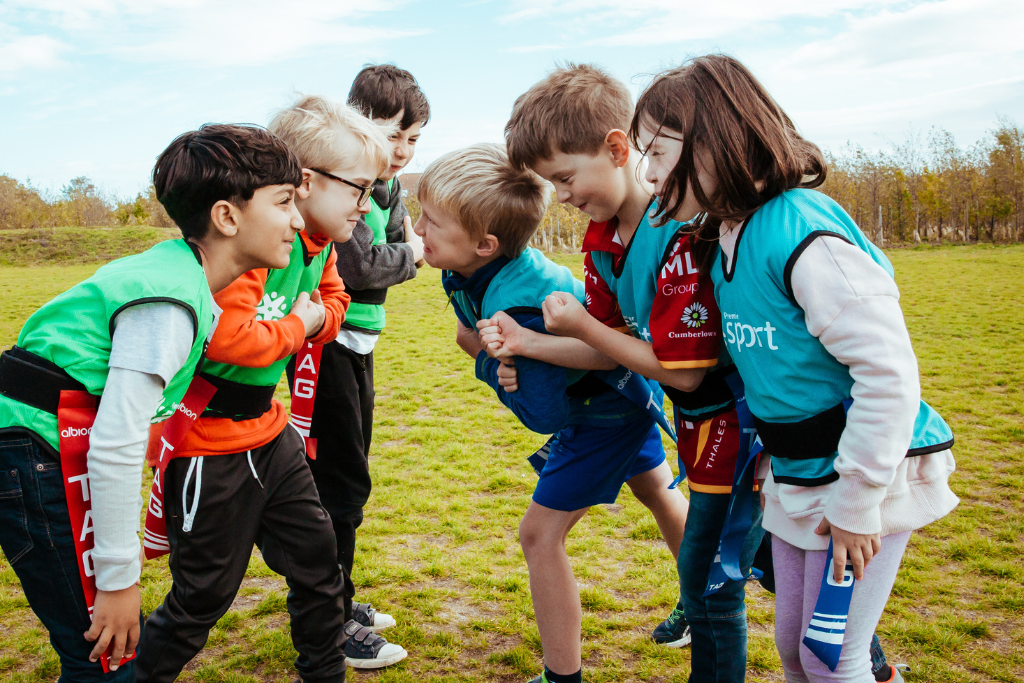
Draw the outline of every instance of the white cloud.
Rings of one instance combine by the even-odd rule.
[[[49,0],[10,0],[4,9],[7,14],[15,13],[23,21],[46,25],[67,35],[79,53],[108,55],[134,62],[190,63],[213,67],[226,66],[255,66],[300,56],[318,48],[334,47],[342,54],[351,47],[382,43],[424,33],[419,30],[401,30],[368,26],[363,20],[378,13],[393,11],[399,2],[357,2],[353,0],[308,0],[300,5],[272,0]]]
[[[1024,55],[1024,3],[1017,0],[945,0],[913,6],[902,12],[884,11],[872,16],[850,19],[848,29],[831,38],[812,42],[800,48],[779,64],[779,68],[797,68],[806,73],[853,72],[864,74],[871,71],[912,70],[912,76],[924,71],[933,73],[947,66],[955,66],[965,60],[979,60],[985,78],[989,77],[984,62],[1005,55]]]
[[[1024,45],[1024,4],[1013,0],[944,0],[847,19],[842,30],[828,38],[798,45],[780,59],[758,65],[758,73],[805,133],[830,145],[848,139],[879,143],[883,137],[897,138],[907,126],[952,126],[976,137],[1001,114],[1014,113],[1024,104]]]
[[[511,0],[509,12],[499,19],[506,24],[557,15],[558,20],[587,25],[605,34],[592,44],[623,46],[647,46],[701,39],[713,39],[795,18],[823,18],[895,4],[899,0],[834,0],[827,2],[816,0],[733,0],[729,2],[710,2],[699,0]],[[626,26],[636,26],[627,30],[621,29]]]
[[[68,48],[62,42],[46,35],[16,35],[0,37],[0,72],[14,73],[27,69],[40,69],[53,68],[61,65],[62,61],[60,55]]]

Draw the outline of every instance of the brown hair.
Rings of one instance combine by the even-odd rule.
[[[642,124],[653,130],[679,134],[683,141],[682,153],[666,184],[663,203],[658,213],[667,218],[675,214],[684,200],[688,183],[706,215],[694,223],[698,245],[697,254],[702,270],[708,269],[719,226],[723,220],[742,221],[775,196],[790,189],[819,187],[825,180],[827,169],[821,149],[798,134],[791,120],[748,69],[732,57],[716,54],[698,57],[659,75],[640,96],[629,131],[630,140],[636,146]],[[712,196],[706,196],[697,179],[698,157],[711,163],[718,186]]]
[[[418,180],[417,193],[420,203],[428,203],[457,220],[471,238],[481,240],[489,233],[498,238],[500,253],[513,258],[521,254],[543,218],[549,196],[549,186],[531,170],[513,168],[503,146],[491,143],[481,143],[443,155],[428,166]]]
[[[185,239],[202,239],[209,228],[211,208],[219,201],[226,200],[243,209],[259,188],[275,185],[299,185],[303,181],[299,162],[283,141],[261,127],[249,125],[207,124],[196,130],[187,132],[175,138],[157,159],[153,173],[153,181],[157,198],[180,229]]]
[[[632,115],[632,99],[625,85],[604,71],[592,65],[570,63],[555,70],[516,99],[510,119],[505,128],[505,137],[510,161],[516,168],[530,168],[543,159],[547,159],[557,152],[594,154],[600,149],[609,131],[616,129],[627,131]]]
[[[411,73],[392,64],[368,64],[359,72],[354,80],[348,95],[348,104],[357,109],[368,118],[390,119],[403,112],[399,127],[403,132],[418,122],[425,126],[430,118],[430,109],[428,100]]]

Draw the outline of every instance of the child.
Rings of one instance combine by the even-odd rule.
[[[350,105],[378,123],[396,127],[389,137],[391,152],[389,163],[374,181],[368,212],[361,216],[348,241],[336,243],[337,268],[348,289],[351,302],[335,344],[326,344],[322,352],[319,383],[309,436],[317,439],[317,459],[308,461],[323,505],[332,519],[345,585],[344,594],[346,618],[377,632],[395,624],[393,617],[376,611],[369,604],[352,602],[355,590],[351,577],[354,558],[356,529],[360,526],[371,488],[368,460],[371,441],[375,395],[373,381],[373,349],[385,324],[384,305],[387,288],[413,278],[422,262],[422,241],[412,232],[407,210],[401,200],[402,190],[396,174],[412,160],[421,127],[430,119],[429,104],[411,74],[392,65],[367,66],[357,75],[347,99]],[[294,361],[289,367],[289,377],[293,377]]]
[[[583,286],[564,267],[556,266],[535,249],[525,248],[545,212],[547,188],[533,172],[513,169],[500,145],[478,145],[445,155],[429,166],[420,179],[419,196],[423,212],[414,229],[423,238],[425,261],[444,270],[443,283],[458,317],[457,341],[476,361],[476,376],[492,386],[499,397],[531,431],[556,434],[531,502],[518,531],[530,571],[531,593],[544,652],[545,670],[535,681],[581,681],[581,609],[578,592],[565,549],[566,536],[591,505],[613,503],[623,482],[628,480],[642,502],[653,511],[670,547],[678,547],[686,514],[685,500],[678,492],[667,488],[672,476],[665,462],[658,425],[639,407],[593,375],[525,358],[516,360],[519,391],[507,392],[517,381],[498,361],[488,358],[474,330],[476,323],[506,309],[525,327],[544,332],[539,307],[545,296],[554,290],[571,290],[581,299]],[[604,370],[617,366],[605,360]]]
[[[248,269],[287,266],[293,238],[303,224],[292,201],[302,175],[298,163],[282,142],[261,128],[211,124],[180,136],[158,157],[153,176],[157,196],[181,231],[183,239],[163,242],[141,254],[116,260],[39,309],[23,326],[16,346],[0,356],[0,545],[19,579],[30,605],[46,627],[61,662],[62,681],[133,681],[135,661],[120,666],[122,654],[134,653],[140,632],[140,578],[139,507],[143,464],[150,421],[158,404],[165,406],[164,418],[182,400],[220,312],[212,296]],[[102,398],[91,425],[73,429],[88,435],[87,474],[79,483],[91,504],[92,563],[79,566],[62,474],[73,443],[61,391],[80,391]],[[80,573],[95,577],[95,600],[91,621]],[[98,659],[110,647],[110,673],[105,676]]]
[[[826,168],[820,149],[799,136],[791,121],[749,71],[732,58],[712,54],[661,75],[640,98],[630,134],[650,156],[650,171],[664,214],[680,221],[696,220],[697,240],[720,240],[721,253],[706,251],[724,324],[723,336],[746,386],[746,397],[771,463],[762,467],[764,528],[771,533],[776,582],[776,641],[788,681],[873,681],[868,645],[886,602],[911,532],[949,513],[959,502],[947,484],[954,467],[951,430],[921,398],[917,364],[899,305],[892,266],[836,202],[813,190],[825,180]],[[900,680],[893,667],[890,680]]]
[[[674,404],[680,465],[690,487],[690,508],[678,561],[682,597],[673,614],[654,631],[655,641],[679,648],[692,636],[691,679],[702,681],[743,681],[746,670],[746,628],[743,581],[731,581],[709,597],[704,596],[729,503],[740,438],[734,397],[724,378],[736,371],[720,342],[721,326],[709,276],[696,270],[688,228],[670,220],[664,227],[651,226],[653,186],[639,176],[640,153],[630,148],[626,135],[632,116],[632,104],[625,86],[594,66],[582,65],[558,69],[518,99],[505,132],[511,158],[514,164],[531,168],[554,184],[558,199],[580,207],[592,217],[584,238],[587,310],[566,294],[557,293],[544,304],[547,332],[574,336],[579,339],[539,337],[499,315],[494,329],[486,328],[482,340],[496,354],[499,347],[510,353],[553,362],[602,354],[649,378],[661,381]],[[757,505],[750,505],[754,512],[739,562],[748,569],[761,536]],[[752,489],[745,494],[755,500]]]
[[[308,95],[275,116],[269,127],[295,154],[303,166],[295,204],[306,228],[299,234],[289,262],[273,270],[250,270],[216,297],[224,312],[208,349],[202,377],[219,389],[168,467],[164,479],[172,586],[163,603],[149,616],[143,636],[138,676],[140,681],[172,681],[205,644],[210,629],[229,608],[245,574],[253,545],[258,545],[269,567],[287,578],[292,641],[299,654],[295,666],[305,681],[344,680],[345,665],[377,668],[406,657],[405,651],[354,624],[346,628],[342,600],[343,581],[335,556],[334,534],[307,466],[302,436],[290,426],[284,406],[272,397],[288,359],[306,343],[323,344],[334,339],[349,300],[336,270],[332,241],[347,241],[360,215],[366,212],[371,182],[388,162],[386,134],[349,107]]]

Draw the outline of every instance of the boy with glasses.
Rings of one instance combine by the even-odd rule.
[[[423,255],[422,242],[412,231],[409,215],[401,200],[402,188],[396,176],[412,159],[422,126],[430,119],[429,105],[412,74],[393,65],[369,65],[359,72],[351,88],[347,102],[376,123],[393,127],[388,139],[391,154],[387,166],[374,178],[367,213],[361,216],[348,242],[335,244],[337,267],[352,301],[335,343],[325,345],[321,358],[318,387],[309,436],[317,439],[317,458],[308,462],[323,504],[330,515],[337,539],[337,558],[345,578],[345,617],[377,633],[395,624],[395,620],[366,603],[354,603],[355,588],[351,578],[354,559],[356,531],[363,519],[363,510],[372,489],[368,462],[375,400],[373,349],[386,323],[384,305],[388,288],[415,277]],[[289,378],[293,378],[294,362],[289,367]]]
[[[347,241],[360,216],[368,210],[365,189],[387,164],[389,155],[385,132],[346,106],[308,95],[275,116],[269,127],[292,151],[303,165],[295,203],[305,229],[298,234],[289,262],[282,268],[250,270],[216,297],[223,312],[200,375],[218,389],[192,431],[180,445],[163,478],[172,589],[146,623],[138,668],[139,681],[172,681],[205,644],[210,629],[229,608],[244,577],[254,543],[270,568],[286,577],[292,641],[299,654],[295,666],[304,681],[343,681],[347,663],[385,665],[406,657],[405,650],[371,634],[346,629],[342,598],[343,580],[335,559],[334,533],[306,463],[305,443],[297,430],[289,426],[287,411],[272,397],[289,358],[307,345],[333,341],[350,300],[337,273],[332,243]],[[152,438],[150,451],[159,450],[160,438]]]

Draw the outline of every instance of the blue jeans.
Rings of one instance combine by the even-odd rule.
[[[30,605],[49,632],[51,644],[61,660],[60,683],[85,682],[121,683],[135,681],[134,661],[105,675],[99,662],[89,662],[89,655],[94,645],[84,639],[83,634],[91,627],[81,582],[60,465],[53,455],[27,436],[7,433],[0,435],[0,547],[17,575]]]
[[[685,533],[678,557],[682,602],[686,619],[691,628],[691,672],[689,680],[693,683],[741,683],[746,678],[747,630],[745,603],[745,582],[729,581],[716,593],[704,598],[710,567],[715,557],[729,502],[729,495],[704,493],[691,490]],[[764,532],[761,526],[762,515],[757,493],[753,491],[753,525],[743,546],[740,563],[745,570],[749,568]]]

